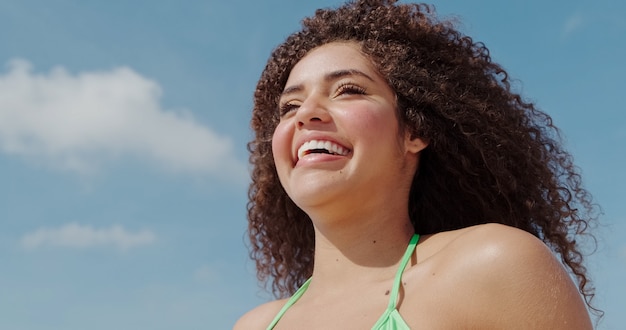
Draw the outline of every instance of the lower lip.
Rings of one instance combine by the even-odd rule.
[[[319,153],[320,154],[310,154],[303,157],[298,160],[295,165],[297,167],[316,164],[322,164],[332,162],[339,160],[346,159],[346,156],[339,155],[335,155]]]

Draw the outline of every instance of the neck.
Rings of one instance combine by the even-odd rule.
[[[374,193],[371,189],[354,189],[335,198],[330,198],[319,204],[299,205],[309,216],[315,228],[315,249],[313,274],[314,280],[312,284],[316,287],[325,285],[350,287],[355,284],[388,279],[394,277],[399,263],[414,232],[408,213],[408,198],[410,186],[398,184],[409,180],[389,180],[388,184],[382,183]]]
[[[395,274],[399,262],[407,247],[409,241],[414,231],[407,214],[401,215],[384,209],[376,214],[363,212],[341,219],[334,219],[334,221],[314,221],[316,238],[314,271],[313,275],[317,283],[352,283],[360,281],[379,281],[388,279]]]

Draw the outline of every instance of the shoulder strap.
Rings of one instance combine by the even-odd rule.
[[[403,273],[412,255],[419,240],[419,235],[415,234],[411,239],[406,251],[402,259],[398,270],[395,277],[394,282],[390,296],[390,301],[387,310],[395,310],[398,298],[399,290],[401,283]]]
[[[412,238],[402,259],[398,270],[395,277],[394,282],[390,296],[390,301],[387,310],[395,310],[396,306],[403,273],[414,251],[420,236],[416,233]],[[267,330],[272,330],[284,314],[295,302],[297,302],[307,289],[312,278],[309,278],[292,296],[286,303],[279,312],[267,328]]]
[[[311,280],[311,278],[309,278],[291,297],[282,308],[267,328],[267,330],[272,330],[287,310],[296,302],[297,302],[307,289]]]

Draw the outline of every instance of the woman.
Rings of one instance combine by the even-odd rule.
[[[428,6],[368,0],[347,4],[335,10],[320,10],[273,52],[257,86],[252,123],[257,138],[249,144],[253,169],[249,208],[249,235],[260,281],[271,281],[273,292],[280,297],[293,297],[267,303],[247,313],[236,323],[235,329],[522,329],[591,329],[587,308],[593,295],[577,240],[593,221],[592,205],[567,154],[553,137],[558,134],[549,117],[511,91],[506,73],[489,59],[488,49],[456,31],[450,23],[438,21]]]

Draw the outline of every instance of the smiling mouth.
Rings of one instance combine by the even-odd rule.
[[[311,140],[303,144],[298,150],[298,159],[310,154],[328,154],[332,155],[345,156],[351,151],[335,143],[328,141],[315,140]]]

